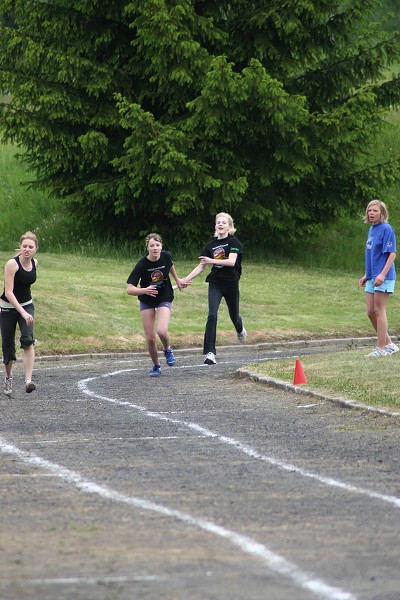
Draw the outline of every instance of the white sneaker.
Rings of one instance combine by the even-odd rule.
[[[240,343],[244,343],[247,337],[247,332],[243,326],[241,333],[237,333],[237,338]]]
[[[370,357],[377,357],[386,356],[390,354],[385,350],[381,350],[380,348],[376,347],[372,352],[365,356]]]
[[[399,351],[399,347],[396,344],[392,343],[385,346],[385,348],[386,354],[390,355],[395,353]]]
[[[5,377],[4,384],[4,393],[8,396],[10,396],[12,394],[13,384],[13,377]]]
[[[212,364],[216,364],[216,358],[214,353],[210,352],[208,353],[207,354],[203,364],[207,364],[210,365]]]

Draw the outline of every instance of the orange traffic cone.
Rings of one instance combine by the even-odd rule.
[[[303,368],[299,359],[296,359],[295,370],[294,374],[293,385],[305,384],[308,382],[307,381]]]

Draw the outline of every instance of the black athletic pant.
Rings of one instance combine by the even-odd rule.
[[[16,349],[15,340],[16,328],[18,324],[21,333],[20,338],[20,345],[24,350],[35,343],[33,329],[33,325],[28,326],[25,319],[21,315],[15,308],[2,308],[0,316],[0,324],[2,343],[3,362],[6,366],[11,361],[16,361]],[[24,309],[32,316],[34,316],[34,307],[33,303],[24,306]]]
[[[237,281],[233,283],[209,283],[208,294],[208,300],[209,310],[204,339],[203,353],[206,354],[209,352],[216,354],[216,339],[217,317],[219,307],[222,298],[225,299],[228,309],[230,318],[238,334],[243,330],[243,324],[242,319],[239,313],[239,285]]]

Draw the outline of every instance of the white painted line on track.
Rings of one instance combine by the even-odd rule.
[[[0,437],[0,451],[17,457],[20,461],[54,474],[67,483],[88,494],[95,494],[105,499],[126,504],[135,508],[154,512],[167,517],[178,520],[190,526],[219,537],[225,539],[244,553],[258,559],[269,569],[289,579],[297,586],[309,591],[322,600],[358,600],[353,594],[332,586],[302,570],[295,564],[272,551],[266,546],[249,537],[225,528],[205,519],[196,517],[178,510],[137,497],[123,494],[103,485],[87,480],[79,473],[40,457],[32,453],[20,449]]]
[[[158,576],[150,575],[144,576],[128,577],[121,576],[107,577],[85,577],[87,578],[79,577],[50,578],[36,579],[26,579],[22,580],[24,584],[35,585],[65,585],[71,584],[75,585],[80,584],[84,584],[88,585],[95,584],[120,583],[129,582],[152,581],[162,580],[163,578]],[[14,580],[1,580],[2,582],[6,581],[8,583],[16,581]],[[20,583],[21,583],[21,580],[16,580]]]
[[[79,437],[75,438],[62,438],[54,440],[41,440],[35,441],[31,440],[23,441],[19,441],[20,445],[28,445],[31,447],[36,445],[40,446],[46,444],[62,444],[74,442],[75,444],[88,443],[108,442],[117,441],[140,441],[153,440],[157,441],[159,440],[163,441],[168,440],[181,440],[200,439],[206,437],[203,435],[183,435],[181,436],[142,436],[130,437],[116,437],[102,438],[98,437],[94,438],[83,438]]]
[[[94,577],[62,577],[54,578],[22,579],[0,579],[1,583],[22,583],[26,585],[68,585],[72,584],[76,585],[83,584],[89,585],[98,584],[140,582],[169,581],[178,577],[181,579],[186,579],[199,576],[199,572],[186,573],[174,573],[170,575],[148,575],[124,576]],[[203,577],[210,577],[214,575],[210,570],[200,574]]]
[[[198,432],[201,436],[216,439],[222,443],[231,446],[250,457],[267,463],[282,470],[297,474],[303,477],[309,478],[325,485],[341,489],[346,492],[366,496],[372,499],[380,500],[393,505],[397,508],[400,508],[400,498],[395,496],[387,495],[365,488],[350,484],[328,477],[322,476],[292,464],[261,453],[253,448],[234,439],[214,432],[196,423],[186,421],[169,417],[165,414],[158,412],[152,411],[145,407],[130,402],[112,398],[98,394],[88,388],[89,383],[102,378],[105,378],[132,371],[134,369],[125,369],[87,378],[79,381],[77,384],[81,392],[91,397],[120,406],[124,406],[139,411],[149,417],[187,428]]]

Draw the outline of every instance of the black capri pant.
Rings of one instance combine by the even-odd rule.
[[[20,330],[20,345],[24,350],[35,343],[34,337],[33,324],[28,326],[25,319],[22,316],[15,308],[1,308],[0,319],[0,326],[2,342],[3,363],[6,365],[16,360],[16,351],[15,338],[17,323]],[[24,309],[34,318],[34,307],[33,303],[24,306]]]
[[[222,298],[225,299],[228,309],[230,318],[235,328],[237,333],[241,332],[243,328],[242,316],[239,313],[239,286],[238,282],[222,282],[218,284],[214,283],[209,283],[208,294],[208,304],[209,310],[205,333],[204,337],[203,354],[210,352],[216,353],[216,339],[217,319],[218,311]]]

